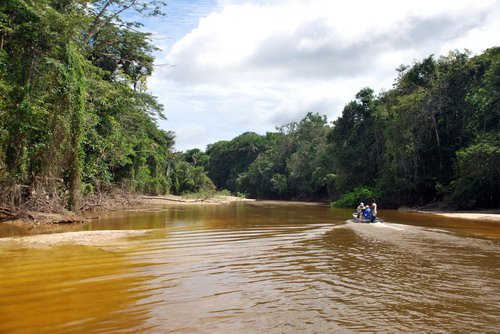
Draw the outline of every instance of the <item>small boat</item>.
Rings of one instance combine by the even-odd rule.
[[[352,213],[353,218],[352,221],[356,223],[371,223],[371,220],[365,219],[361,219],[357,217],[357,213]],[[383,221],[383,219],[377,217],[374,222],[375,223],[382,223]]]

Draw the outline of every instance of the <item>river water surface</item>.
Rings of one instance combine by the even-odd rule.
[[[0,255],[0,333],[361,333],[366,332],[401,333],[500,333],[500,286],[499,273],[500,227],[499,223],[452,219],[428,215],[380,211],[386,222],[379,224],[355,224],[347,221],[351,211],[335,210],[323,205],[305,205],[265,202],[249,202],[211,206],[174,206],[150,212],[122,212],[111,214],[81,228],[93,230],[151,229],[146,235],[97,246],[57,245],[41,248],[16,247],[2,248]]]

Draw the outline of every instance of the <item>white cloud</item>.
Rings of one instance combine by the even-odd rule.
[[[185,123],[179,127],[176,133],[176,141],[183,143],[187,147],[195,147],[198,143],[198,138],[202,138],[206,136],[208,132],[208,128],[198,123]]]
[[[157,70],[150,82],[150,87],[165,105],[169,122],[165,126],[177,133],[177,148],[184,149],[196,146],[203,148],[208,143],[223,139],[229,139],[245,131],[263,132],[289,121],[301,119],[308,111],[326,113],[332,121],[339,115],[343,107],[361,88],[369,86],[377,90],[390,87],[396,74],[394,70],[402,63],[408,64],[431,54],[439,55],[456,48],[479,52],[498,43],[500,2],[492,0],[418,1],[360,1],[303,0],[245,1],[220,0],[215,10],[200,18],[197,26],[177,41],[157,63],[173,63],[174,67]],[[203,124],[204,133],[193,131],[192,124]]]

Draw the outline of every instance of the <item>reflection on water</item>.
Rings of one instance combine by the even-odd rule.
[[[136,332],[147,333],[248,333],[425,332],[440,333],[499,333],[500,291],[498,280],[499,249],[498,224],[444,220],[433,216],[411,216],[390,212],[384,213],[389,223],[369,225],[344,222],[351,212],[320,206],[241,204],[223,206],[171,207],[157,212],[112,214],[88,225],[87,229],[157,229],[145,237],[131,239],[125,246],[104,245],[99,247],[63,246],[37,250],[7,249],[0,256],[0,333],[46,332],[57,333],[75,332],[96,333]]]
[[[147,317],[141,300],[151,295],[148,286],[149,277],[137,271],[136,265],[130,263],[121,256],[95,248],[85,247],[66,246],[47,249],[42,251],[35,249],[19,250],[3,253],[0,259],[1,266],[0,271],[0,333],[36,333],[81,332],[90,333],[96,331],[113,333],[123,330],[131,331],[136,328],[143,328],[144,319]]]

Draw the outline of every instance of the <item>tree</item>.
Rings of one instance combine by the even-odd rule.
[[[80,189],[106,190],[114,186],[125,186],[131,190],[154,193],[165,193],[171,190],[168,172],[169,158],[174,141],[173,133],[159,129],[156,123],[157,118],[163,118],[163,107],[147,90],[145,78],[152,74],[154,60],[152,54],[155,49],[150,40],[150,34],[137,31],[142,25],[124,19],[124,13],[129,12],[128,19],[137,15],[148,16],[162,15],[163,2],[154,0],[14,0],[0,3],[0,159],[0,201],[9,202],[15,199],[17,204],[36,203],[32,199],[39,196],[61,202],[66,201],[69,209],[77,209]]]
[[[329,130],[327,123],[326,116],[312,113],[307,113],[305,117],[296,125],[296,129],[291,135],[296,145],[296,149],[290,156],[287,161],[287,168],[289,173],[288,180],[288,189],[298,198],[302,197],[311,198],[318,196],[324,196],[326,192],[325,181],[326,174],[328,174],[332,167],[324,164],[324,159],[327,152],[327,134]]]
[[[451,191],[447,199],[448,203],[463,209],[471,209],[479,207],[488,208],[494,208],[500,206],[500,171],[498,167],[500,164],[500,142],[497,135],[489,135],[480,138],[474,143],[456,152],[455,173],[455,178],[451,185]]]
[[[237,168],[236,190],[257,198],[345,198],[349,201],[367,190],[378,195],[385,206],[428,204],[445,199],[451,205],[462,207],[498,207],[498,178],[496,172],[498,140],[500,96],[500,48],[494,47],[471,59],[470,52],[451,51],[448,55],[437,58],[430,56],[409,66],[401,66],[393,88],[376,96],[371,88],[362,88],[344,108],[341,116],[330,127],[322,116],[309,113],[299,122],[292,122],[278,127],[277,132],[266,134],[267,148]],[[210,174],[219,185],[235,178],[233,166],[239,163],[231,161],[233,142],[229,141],[215,144],[208,149],[212,165],[215,161],[218,167]]]
[[[195,192],[209,190],[214,190],[215,188],[213,183],[204,171],[203,167],[198,166],[194,166],[188,162],[178,159],[174,160],[172,175],[171,175],[173,187],[173,193],[179,195],[191,192]]]
[[[222,189],[226,189],[236,193],[236,180],[240,174],[246,171],[248,167],[260,154],[266,150],[268,144],[265,137],[251,132],[247,132],[229,141],[220,141],[208,146],[206,152],[209,156],[208,171],[208,175],[213,181],[217,188]]]
[[[192,150],[187,150],[183,155],[183,160],[191,164],[196,167],[203,167],[206,169],[208,165],[210,159],[209,155],[199,149],[190,149]]]
[[[244,172],[240,173],[236,183],[238,192],[245,193],[253,197],[262,198],[321,198],[327,194],[327,184],[326,177],[331,168],[327,159],[327,148],[326,135],[329,130],[326,121],[326,116],[311,113],[307,113],[305,117],[299,122],[292,122],[277,128],[278,132],[267,134],[269,148],[255,159]]]
[[[381,131],[383,127],[377,119],[378,102],[375,97],[372,89],[368,88],[364,88],[356,94],[356,100],[349,102],[345,107],[341,116],[333,123],[333,127],[328,136],[328,141],[330,144],[330,152],[336,175],[337,173],[335,188],[340,194],[351,190],[358,186],[369,185],[373,186],[375,178],[378,176],[381,153],[383,149],[383,137]]]

